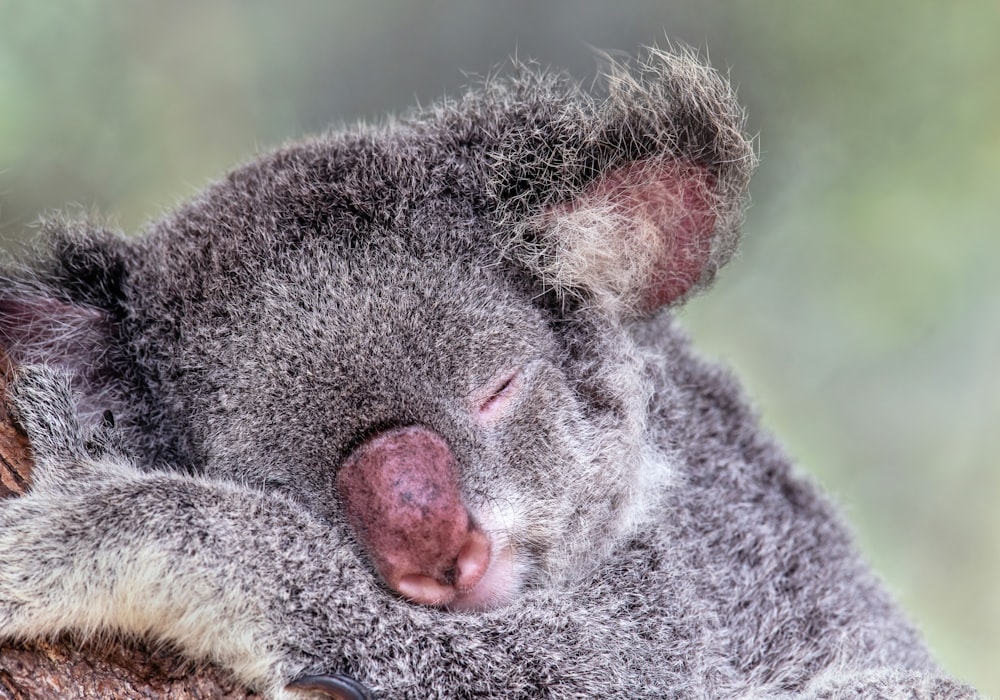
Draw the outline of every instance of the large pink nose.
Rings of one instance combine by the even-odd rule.
[[[347,457],[338,475],[337,484],[348,522],[387,584],[406,598],[426,605],[448,605],[457,595],[475,588],[489,568],[491,557],[490,540],[471,518],[459,491],[456,460],[444,439],[432,430],[419,426],[409,426],[383,432],[368,440]]]

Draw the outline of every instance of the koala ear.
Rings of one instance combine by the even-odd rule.
[[[109,392],[116,379],[114,367],[118,320],[123,314],[124,264],[124,241],[82,225],[44,222],[46,250],[29,255],[30,265],[6,265],[0,269],[0,348],[14,364],[44,364],[62,369],[70,375],[75,389],[82,399],[81,412],[99,415],[108,408]]]
[[[650,49],[644,59],[632,65],[612,63],[607,73],[607,96],[597,100],[562,80],[539,80],[521,87],[519,96],[535,108],[523,110],[532,117],[508,134],[507,150],[499,154],[493,187],[499,217],[496,228],[508,238],[500,244],[560,294],[575,296],[621,316],[648,315],[663,306],[677,304],[708,283],[736,249],[748,181],[756,163],[754,148],[743,132],[744,117],[726,80],[688,54],[674,55]]]

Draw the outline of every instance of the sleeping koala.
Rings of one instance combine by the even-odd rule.
[[[0,271],[0,338],[20,369],[9,402],[34,447],[37,468],[29,495],[0,502],[0,638],[22,638],[66,633],[135,635],[170,643],[192,658],[212,660],[273,700],[323,693],[336,698],[845,697],[968,698],[975,692],[941,675],[921,641],[861,559],[836,513],[762,429],[731,376],[695,355],[669,310],[708,284],[734,251],[754,155],[728,84],[693,57],[651,50],[635,63],[611,66],[603,96],[593,97],[567,78],[530,69],[379,126],[362,126],[289,146],[241,167],[135,239],[76,223],[49,222],[41,249]]]

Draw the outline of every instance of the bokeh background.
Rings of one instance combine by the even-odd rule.
[[[379,116],[459,90],[472,74],[486,74],[514,53],[592,79],[599,65],[594,48],[631,53],[643,43],[681,42],[701,49],[736,82],[759,140],[762,165],[754,183],[743,251],[710,294],[693,302],[683,314],[705,351],[733,365],[792,454],[841,501],[865,551],[918,623],[948,670],[1000,698],[1000,94],[1000,3],[993,1],[882,0],[878,2],[569,0],[284,1],[262,2],[116,0],[47,2],[0,0],[0,237],[6,247],[28,234],[41,211],[98,211],[129,232],[258,151],[333,125]]]

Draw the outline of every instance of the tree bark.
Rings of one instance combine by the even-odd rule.
[[[5,398],[7,386],[10,380],[13,366],[5,352],[0,347],[0,498],[14,497],[25,492],[29,486],[32,463],[30,448],[26,436],[13,422],[8,412]]]
[[[140,641],[104,640],[78,641],[67,637],[54,640],[27,640],[23,642],[0,641],[0,700],[105,700],[112,698],[123,700],[260,700],[260,696],[242,688],[218,668],[196,664],[168,650],[154,650]],[[30,446],[26,436],[12,420],[4,398],[13,367],[6,354],[0,348],[0,498],[15,498],[30,489],[32,464]]]

